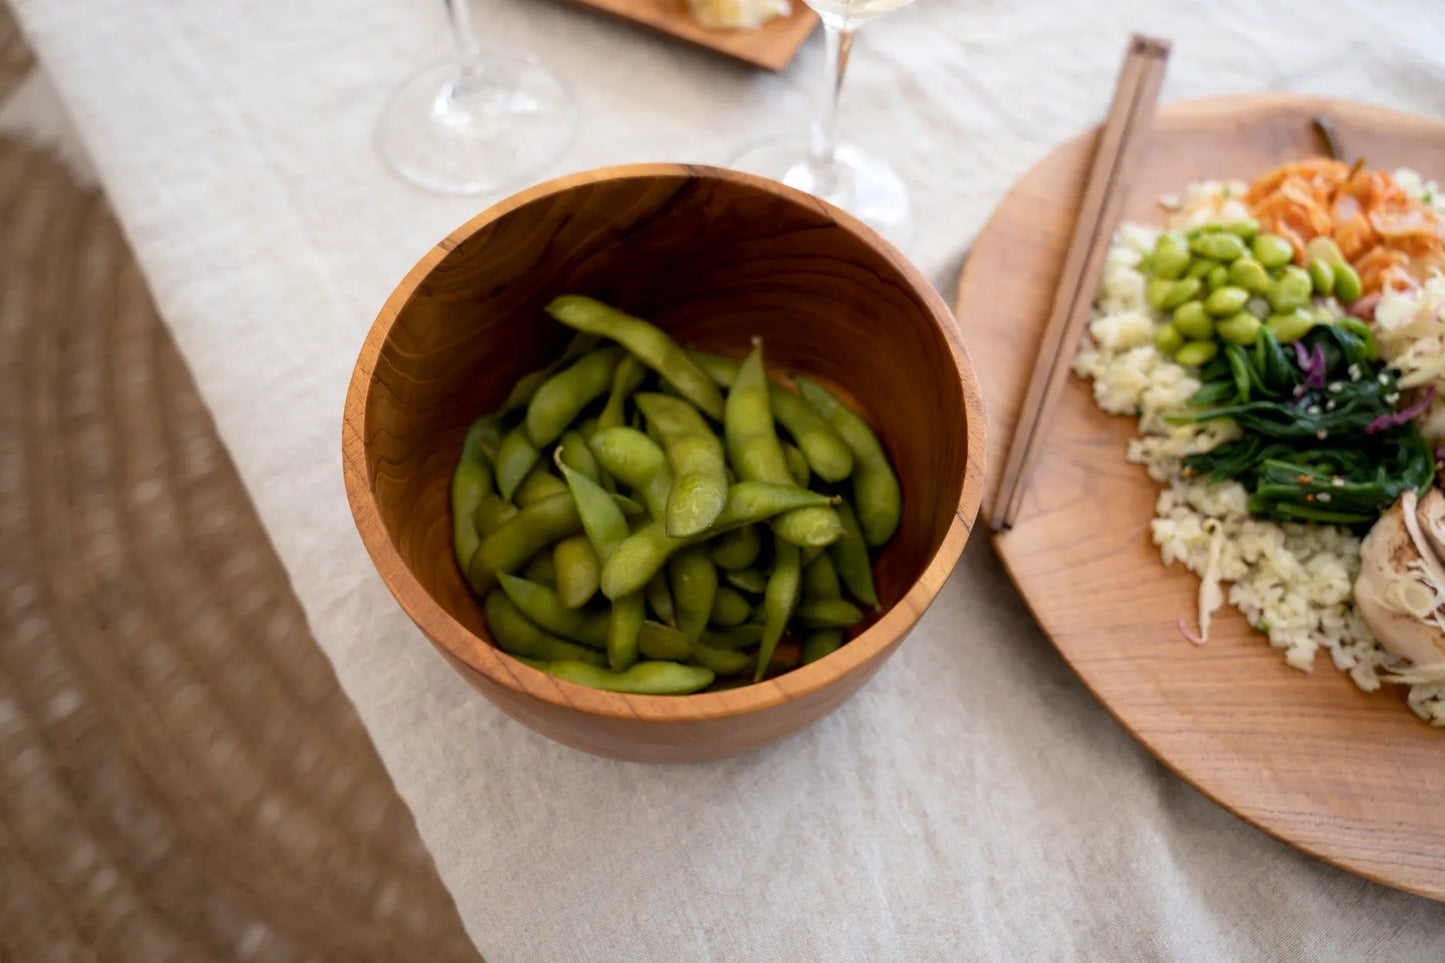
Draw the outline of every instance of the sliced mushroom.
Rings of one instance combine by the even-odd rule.
[[[1445,508],[1436,491],[1433,503],[1428,495],[1425,506],[1417,506],[1414,491],[1408,491],[1378,521],[1361,544],[1361,570],[1354,587],[1355,606],[1386,649],[1416,666],[1445,664],[1445,633],[1430,619],[1442,600],[1438,591],[1445,586],[1435,575],[1443,569],[1430,541],[1411,537],[1421,529],[1416,512],[1438,505],[1437,519]],[[1428,520],[1423,528],[1433,529]]]

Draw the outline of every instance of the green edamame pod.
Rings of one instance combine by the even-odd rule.
[[[600,577],[601,563],[587,535],[582,531],[558,540],[553,547],[553,557],[557,590],[559,597],[567,608],[576,609],[583,605],[596,593]]]
[[[724,577],[731,585],[740,590],[756,595],[764,594],[769,579],[763,573],[753,569],[743,569],[724,573]]]
[[[515,491],[536,464],[541,454],[531,441],[524,427],[519,425],[504,436],[499,448],[495,468],[495,473],[497,488],[505,500],[512,500]]]
[[[664,572],[660,571],[649,580],[644,588],[644,597],[653,612],[662,623],[675,628],[678,624],[673,600]]]
[[[572,336],[561,355],[545,366],[519,378],[514,384],[497,415],[502,416],[527,407],[538,388],[552,374],[565,365],[596,348],[601,339],[593,334],[578,332]]]
[[[713,649],[738,650],[748,648],[760,643],[764,629],[763,623],[751,622],[724,629],[710,629],[704,632],[699,643]]]
[[[536,626],[561,638],[599,650],[606,650],[610,619],[610,613],[582,611],[566,607],[555,591],[545,585],[501,572],[498,577],[500,588],[519,611]]]
[[[851,594],[860,601],[875,609],[879,608],[879,601],[874,584],[871,563],[860,525],[851,505],[844,501],[837,508],[845,530],[843,536],[828,549],[838,575]]]
[[[638,649],[642,656],[649,659],[660,659],[672,661],[686,661],[692,653],[692,643],[676,628],[650,620],[645,620],[640,628],[638,636]]]
[[[724,420],[725,439],[730,462],[744,481],[786,485],[794,481],[773,424],[760,339],[754,339],[753,350],[741,366],[726,400]],[[830,544],[841,532],[841,524],[832,510],[824,505],[782,514],[771,522],[772,529],[779,538],[800,546]]]
[[[802,581],[802,592],[804,599],[836,599],[841,597],[842,587],[835,567],[829,555],[825,552],[812,560],[804,563]]]
[[[545,307],[547,312],[558,321],[570,327],[604,336],[620,344],[664,379],[675,386],[683,396],[712,418],[722,420],[723,400],[716,386],[669,336],[659,328],[592,299],[580,296],[566,295],[555,299]]]
[[[794,613],[794,617],[804,628],[839,628],[853,625],[863,619],[863,612],[851,603],[840,598],[806,599],[799,603]]]
[[[474,511],[474,523],[479,539],[484,540],[518,513],[518,507],[497,495],[489,495],[480,502]]]
[[[805,457],[798,448],[788,443],[783,443],[783,450],[790,474],[797,486],[807,488],[811,479],[811,472]]]
[[[845,639],[844,632],[840,629],[822,629],[809,633],[804,637],[802,651],[802,659],[804,664],[809,664],[835,651],[842,646]]]
[[[549,497],[567,493],[568,489],[564,481],[549,472],[540,461],[516,489],[512,497],[515,504],[523,508]]]
[[[753,681],[760,681],[783,633],[799,601],[801,585],[800,550],[790,543],[780,540],[776,543],[773,567],[768,578],[764,598],[764,629]]]
[[[687,539],[676,539],[666,535],[662,525],[655,522],[634,532],[623,541],[604,564],[601,583],[603,594],[612,599],[640,590],[675,551],[733,527],[766,520],[777,514],[805,506],[832,505],[836,499],[789,485],[773,485],[757,482],[743,482],[730,487],[728,502],[718,520],[709,530]]]
[[[564,463],[588,478],[592,482],[602,484],[602,474],[595,457],[583,436],[577,430],[569,430],[563,434],[554,457],[559,463]]]
[[[557,678],[596,689],[642,695],[681,695],[693,693],[705,688],[715,679],[714,673],[707,668],[666,661],[647,661],[637,663],[622,671],[610,671],[586,662],[561,660],[538,664],[533,667]]]
[[[483,539],[470,561],[467,574],[469,584],[478,595],[485,595],[494,586],[497,572],[513,572],[526,563],[536,552],[581,529],[581,523],[574,500],[569,493],[549,498],[523,509],[489,536]]]
[[[458,461],[453,475],[450,493],[451,503],[454,553],[459,565],[464,572],[481,540],[476,524],[476,510],[483,500],[493,492],[492,471],[482,450],[482,436],[485,430],[484,419],[478,419],[469,429],[463,441]]]
[[[667,502],[673,486],[673,477],[662,448],[644,433],[632,428],[623,426],[599,430],[588,443],[602,468],[622,484],[629,486],[640,496],[652,518],[659,523],[665,520]]]
[[[691,663],[710,669],[718,678],[742,675],[754,670],[756,663],[756,658],[737,651],[713,648],[703,645],[695,645],[691,653]]]
[[[489,633],[498,647],[509,654],[544,660],[568,659],[600,666],[603,662],[601,655],[582,646],[560,639],[531,623],[516,607],[504,592],[494,590],[484,601],[484,612]]]
[[[668,562],[667,571],[670,580],[677,627],[692,642],[696,642],[709,623],[715,608],[718,589],[717,568],[700,547],[690,547],[675,554]]]
[[[852,451],[829,422],[809,402],[769,379],[769,403],[773,419],[786,430],[805,456],[812,471],[827,482],[840,482],[851,474],[853,465]],[[719,387],[731,389],[741,363],[734,359],[699,351],[688,351],[690,355]]]
[[[749,524],[727,532],[715,539],[709,553],[710,557],[719,568],[726,570],[745,568],[753,564],[761,552],[762,542],[761,534],[757,526]]]
[[[550,376],[538,388],[528,405],[525,421],[527,433],[533,444],[540,448],[556,440],[576,418],[587,404],[608,391],[612,383],[614,370],[624,354],[614,346],[592,351],[566,368]]]
[[[551,550],[542,550],[535,554],[522,569],[522,577],[526,580],[545,587],[555,590],[556,580]]]
[[[608,399],[597,419],[597,428],[606,428],[625,425],[625,404],[627,400],[645,380],[647,369],[637,358],[628,353],[618,364],[614,371]]]
[[[635,663],[638,655],[639,637],[645,618],[645,602],[640,590],[614,598],[610,617],[607,650],[608,665],[615,671],[622,671]]]
[[[598,559],[605,562],[617,545],[629,535],[630,530],[623,513],[612,495],[558,457],[556,462],[565,479],[577,509],[580,523],[594,550]]]
[[[657,431],[673,474],[672,484],[667,500],[664,522],[668,535],[686,537],[701,531],[716,520],[726,502],[727,492],[726,464],[722,443],[695,407],[684,400],[656,393],[640,393],[635,398],[651,430]]]
[[[506,434],[506,430],[503,426],[501,416],[497,413],[481,416],[471,427],[477,431],[476,441],[481,454],[487,459],[489,466],[494,469],[502,440]]]
[[[854,453],[853,491],[855,508],[865,542],[871,546],[879,546],[887,542],[896,530],[901,516],[901,493],[898,481],[885,452],[874,433],[865,420],[846,407],[833,395],[814,381],[798,377],[797,381],[804,397],[830,421]]]
[[[737,626],[747,621],[751,613],[750,603],[734,588],[724,585],[718,585],[708,621],[712,624],[723,627]]]

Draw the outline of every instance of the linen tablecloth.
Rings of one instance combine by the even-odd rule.
[[[370,140],[384,98],[412,68],[446,48],[440,0],[315,0],[306,4],[223,0],[16,0],[17,13],[68,109],[304,605],[312,627],[398,784],[477,944],[489,960],[1132,958],[1439,958],[1445,907],[1360,881],[1299,854],[1234,819],[1156,764],[1091,699],[1030,620],[980,537],[911,639],[854,700],[802,735],[743,759],[663,768],[597,759],[549,742],[505,718],[455,677],[394,604],[360,547],[342,490],[338,441],[343,394],[362,337],[389,289],[428,247],[487,201],[428,197],[389,176]],[[1436,4],[1322,0],[1304,7],[1232,0],[1142,6],[1123,0],[921,0],[864,31],[844,95],[845,132],[895,161],[919,203],[919,228],[907,250],[947,295],[963,249],[1008,185],[1051,147],[1102,117],[1125,36],[1137,28],[1176,40],[1164,99],[1253,90],[1288,90],[1344,96],[1445,116],[1445,18]],[[485,46],[535,51],[574,87],[583,113],[577,143],[555,173],[609,163],[660,160],[722,163],[753,140],[803,129],[823,62],[816,38],[784,75],[764,75],[587,13],[541,0],[479,0],[476,21]]]

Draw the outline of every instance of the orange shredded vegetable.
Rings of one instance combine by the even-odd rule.
[[[1385,288],[1410,289],[1433,269],[1445,269],[1445,219],[1405,193],[1387,172],[1349,166],[1329,158],[1312,158],[1282,166],[1255,180],[1243,199],[1263,230],[1280,235],[1294,247],[1297,261],[1303,261],[1307,243],[1315,237],[1330,236],[1359,274],[1365,295]]]

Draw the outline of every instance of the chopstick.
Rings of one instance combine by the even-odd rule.
[[[997,532],[1013,527],[1039,448],[1049,411],[1059,395],[1089,311],[1111,239],[1119,221],[1131,174],[1148,138],[1170,48],[1169,41],[1133,34],[1127,46],[1110,110],[1101,129],[1092,164],[1046,326],[1008,452],[1001,482],[991,507],[990,526]]]

